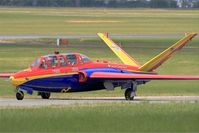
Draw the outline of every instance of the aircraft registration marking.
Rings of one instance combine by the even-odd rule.
[[[60,70],[58,69],[54,69],[52,70],[54,74],[55,72],[56,74],[60,73]]]
[[[107,66],[110,68],[118,68],[123,69],[127,68],[127,66],[115,65],[108,64]]]

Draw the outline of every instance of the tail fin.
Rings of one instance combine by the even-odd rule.
[[[136,61],[123,50],[115,43],[109,38],[107,37],[109,36],[103,33],[97,33],[97,34],[109,47],[120,59],[124,64],[133,66],[138,67],[140,66]]]
[[[197,35],[196,33],[192,33],[190,34],[186,34],[184,38],[183,38],[173,45],[168,48],[164,51],[153,58],[140,67],[139,70],[144,71],[148,71],[146,72],[152,71],[157,68],[167,60],[174,55],[174,53],[181,49],[181,48],[193,38]]]

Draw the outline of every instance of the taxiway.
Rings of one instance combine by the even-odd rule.
[[[122,97],[94,97],[76,98],[53,98],[47,100],[43,99],[25,99],[21,101],[15,100],[17,99],[4,98],[0,98],[0,107],[5,107],[9,106],[13,107],[18,106],[26,107],[39,106],[43,106],[60,105],[64,106],[66,105],[79,104],[83,104],[110,103],[126,103],[124,102],[131,103],[164,103],[175,102],[173,103],[185,102],[192,103],[199,102],[199,96],[138,96],[132,101],[127,101]]]

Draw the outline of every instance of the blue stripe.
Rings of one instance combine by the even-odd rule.
[[[73,92],[88,91],[104,89],[103,82],[103,80],[90,79],[89,76],[94,72],[102,72],[121,73],[133,73],[125,70],[124,70],[112,68],[86,68],[88,69],[84,69],[80,70],[83,71],[87,73],[88,77],[87,81],[84,83],[79,83],[79,78],[78,74],[68,75],[55,76],[44,78],[35,79],[27,82],[20,86],[18,87],[20,88],[27,91],[33,90],[38,91],[42,91],[57,92],[61,92],[62,89],[66,89],[70,87],[71,88],[69,91],[69,92]]]

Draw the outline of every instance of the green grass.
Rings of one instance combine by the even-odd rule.
[[[31,42],[32,45],[23,44],[24,42],[17,41],[19,45],[8,44],[0,45],[0,72],[15,72],[22,69],[27,68],[36,57],[47,54],[52,53],[57,49],[61,52],[79,52],[84,54],[90,57],[94,61],[98,59],[103,60],[107,60],[113,62],[120,63],[119,59],[113,54],[109,48],[98,39],[88,39],[85,38],[81,39],[75,39],[69,40],[72,44],[68,46],[63,46],[58,48],[51,44],[55,41],[51,39],[49,40],[45,39],[39,40],[25,40],[25,43]],[[199,46],[198,48],[199,39],[195,38],[194,40],[187,45],[189,47],[183,49],[172,58],[160,67],[157,72],[161,74],[167,74],[190,75],[199,75]],[[124,49],[138,61],[142,64],[150,59],[167,47],[172,44],[176,42],[179,38],[142,38],[138,39],[113,39],[117,42],[122,42]],[[199,95],[199,81],[152,81],[152,82],[142,85],[138,87],[138,95]],[[106,96],[123,96],[123,90],[117,89],[114,91],[108,92],[105,90],[101,91],[80,93],[58,94],[53,94],[52,97],[67,97]],[[13,88],[8,79],[0,79],[0,97],[14,97]],[[73,45],[75,44],[97,44],[92,47],[87,47],[79,45]]]
[[[134,103],[113,103],[105,104],[100,103],[96,104],[77,104],[65,106],[58,106],[36,107],[25,108],[21,107],[8,107],[0,108],[0,132],[105,132],[103,133],[110,132],[118,133],[123,132],[164,132],[199,132],[199,126],[198,128],[199,118],[199,103],[192,104],[190,103],[171,103],[157,104],[142,103],[138,104]]]
[[[135,33],[139,34],[148,33],[174,33],[195,32],[199,32],[199,23],[198,25],[199,17],[199,10],[179,10],[157,9],[128,9],[94,8],[10,8],[0,7],[0,34],[63,34],[68,34],[89,33],[94,34],[98,32],[102,32],[119,33],[121,34],[126,33]],[[106,20],[121,21],[117,23],[74,23],[64,22],[68,20]]]

